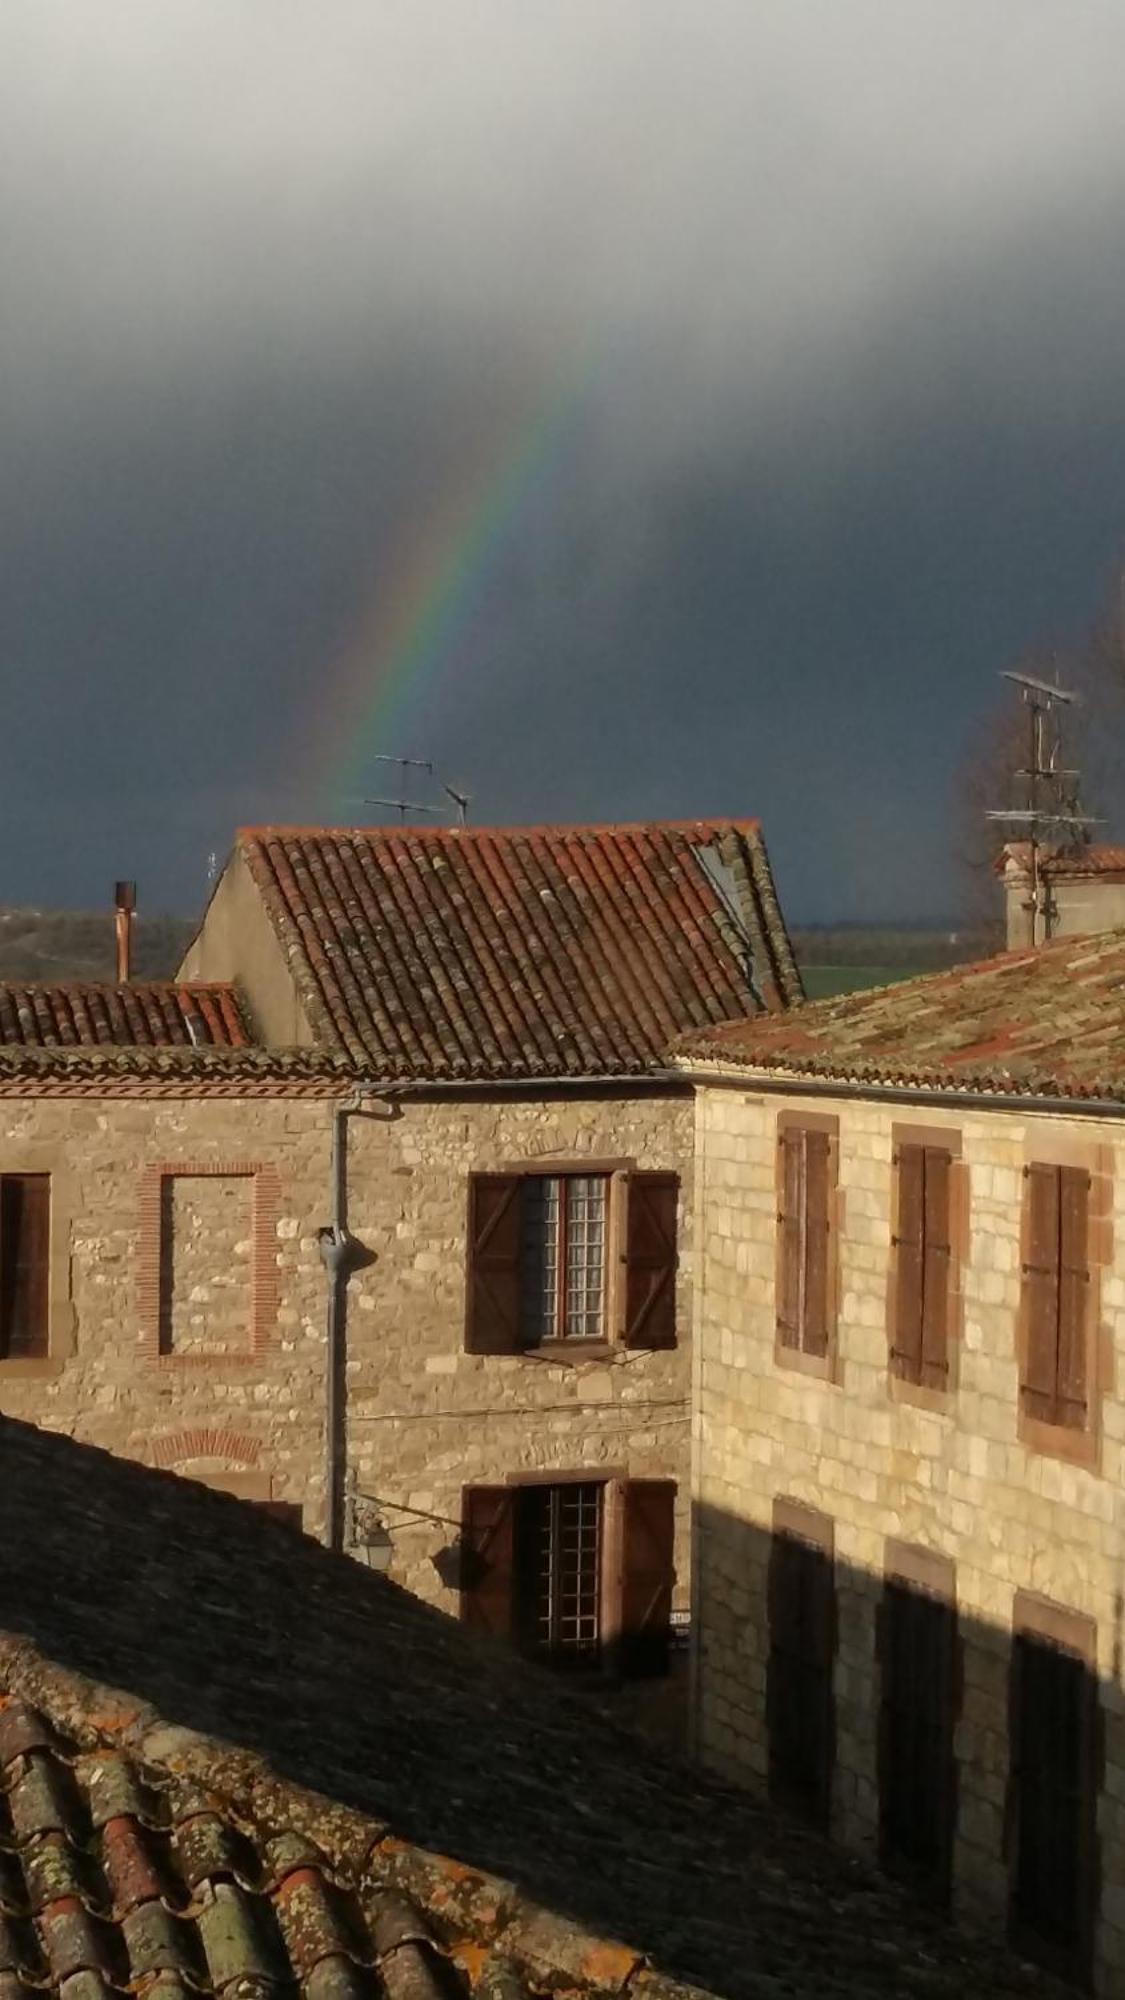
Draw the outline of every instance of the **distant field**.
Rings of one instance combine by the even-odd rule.
[[[801,971],[807,997],[812,1000],[900,982],[934,967],[901,965],[866,966],[850,964],[818,964],[801,966]]]

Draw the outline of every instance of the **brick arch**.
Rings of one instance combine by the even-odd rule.
[[[244,1467],[253,1467],[259,1462],[260,1442],[251,1435],[225,1427],[197,1427],[155,1438],[151,1442],[151,1454],[154,1465],[166,1469],[185,1461],[208,1460]]]

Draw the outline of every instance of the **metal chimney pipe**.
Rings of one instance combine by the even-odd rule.
[[[133,922],[136,905],[136,884],[132,881],[118,881],[115,885],[116,978],[118,985],[128,984],[131,976],[131,955]]]

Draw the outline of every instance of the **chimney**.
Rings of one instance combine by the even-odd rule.
[[[116,980],[119,985],[128,983],[131,977],[131,955],[133,923],[136,904],[136,884],[132,881],[118,881],[115,886]]]
[[[1080,936],[1125,926],[1125,848],[1096,844],[1039,849],[1039,900],[1047,936]],[[1032,879],[1030,843],[1012,842],[1004,848],[997,865],[1005,893],[1008,949],[1025,949],[1033,942],[1032,913],[1035,891]]]

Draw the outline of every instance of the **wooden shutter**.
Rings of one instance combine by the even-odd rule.
[[[953,1603],[896,1577],[887,1577],[877,1619],[881,1685],[879,1742],[880,1846],[883,1866],[907,1872],[918,1886],[944,1903],[949,1894],[955,1799],[954,1729],[956,1716],[956,1612]]]
[[[1012,1647],[1009,1738],[1011,1743],[1015,1841],[1012,1899],[1017,1942],[1050,1968],[1074,1979],[1087,1980],[1098,1870],[1097,1824],[1098,1700],[1095,1676],[1086,1660],[1034,1633],[1017,1633]]]
[[[921,1380],[923,1345],[923,1301],[925,1226],[924,1148],[908,1142],[897,1149],[897,1230],[894,1238],[895,1268],[894,1327],[891,1358],[893,1372],[914,1383]]]
[[[928,1387],[945,1389],[948,1379],[949,1302],[951,1273],[952,1223],[951,1213],[952,1159],[940,1146],[923,1148],[923,1252],[919,1382]]]
[[[674,1535],[675,1481],[628,1481],[621,1490],[622,1518],[622,1594],[620,1620],[620,1664],[623,1675],[633,1678],[657,1677],[669,1671],[671,1602],[674,1577]]]
[[[778,1134],[778,1238],[776,1316],[777,1336],[781,1346],[800,1349],[804,1314],[805,1134],[799,1127],[782,1126]]]
[[[1034,1163],[1024,1169],[1027,1198],[1025,1226],[1026,1257],[1023,1266],[1024,1308],[1026,1347],[1021,1397],[1025,1414],[1043,1422],[1055,1423],[1059,1336],[1060,1168]]]
[[[48,1175],[6,1175],[0,1178],[0,1358],[44,1358],[49,1352],[50,1188]]]
[[[466,1349],[473,1353],[506,1353],[516,1351],[520,1344],[519,1324],[520,1284],[520,1175],[480,1174],[471,1177],[469,1202]]]
[[[806,1158],[806,1256],[805,1311],[802,1346],[807,1354],[821,1356],[827,1354],[829,1342],[829,1256],[831,1144],[827,1132],[810,1130],[804,1134]]]
[[[514,1612],[513,1589],[515,1513],[519,1489],[481,1486],[464,1488],[462,1504],[462,1562],[461,1617],[467,1625],[507,1641],[512,1637]]]
[[[827,1818],[832,1774],[834,1725],[833,1672],[836,1634],[834,1564],[829,1551],[785,1530],[775,1531],[771,1544],[768,1580],[769,1655],[767,1677],[767,1717],[769,1737],[769,1773],[771,1794],[823,1825]]]
[[[1087,1372],[1087,1330],[1089,1283],[1089,1174],[1080,1168],[1061,1168],[1060,1173],[1059,1298],[1058,1321],[1058,1364],[1056,1388],[1056,1422],[1082,1430],[1086,1427],[1088,1395]]]
[[[676,1296],[678,1176],[664,1172],[634,1172],[627,1177],[625,1343],[628,1348],[670,1348],[676,1343]]]

